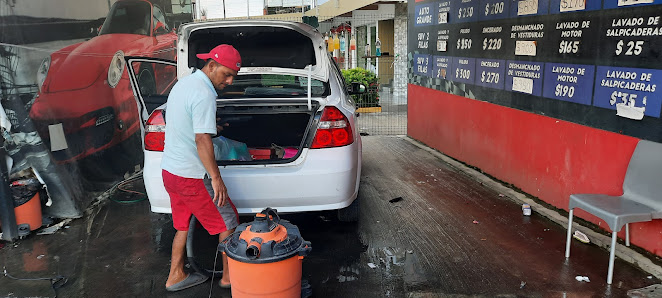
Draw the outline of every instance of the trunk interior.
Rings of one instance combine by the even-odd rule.
[[[309,111],[306,100],[273,100],[265,101],[245,100],[241,103],[233,102],[220,104],[217,111],[218,125],[224,126],[220,136],[213,139],[215,148],[216,158],[219,165],[238,164],[286,163],[296,159],[303,148],[308,146],[315,132],[314,117],[320,103],[313,101]]]

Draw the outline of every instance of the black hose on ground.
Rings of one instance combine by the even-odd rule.
[[[130,204],[139,202],[147,200],[147,194],[145,193],[125,188],[127,185],[137,181],[143,179],[142,174],[142,170],[131,177],[121,181],[115,185],[109,190],[112,195],[116,190],[133,195],[139,195],[138,199],[130,200],[122,200],[115,198],[112,196],[109,197],[109,200],[117,203],[126,204]]]
[[[189,228],[186,241],[186,252],[189,264],[196,272],[203,274],[210,277],[213,275],[221,275],[223,271],[222,270],[208,269],[203,268],[195,259],[193,240],[194,238],[194,233],[198,222],[194,215],[191,215],[190,223],[189,224]]]

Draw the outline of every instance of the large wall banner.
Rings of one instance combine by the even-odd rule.
[[[127,76],[125,56],[143,56],[175,60],[176,30],[182,22],[191,22],[191,1],[155,0],[63,0],[53,1],[31,0],[0,0],[0,125],[3,160],[5,155],[11,158],[10,180],[37,176],[47,188],[44,198],[45,214],[55,217],[79,217],[94,197],[86,190],[104,190],[126,177],[140,170],[143,160],[141,128],[137,102]],[[158,90],[158,71],[147,64],[139,68],[140,80],[153,83],[154,89]]]

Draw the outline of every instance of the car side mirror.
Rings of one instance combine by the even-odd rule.
[[[161,22],[157,22],[154,29],[154,35],[159,35],[163,34],[168,33],[168,32],[165,27],[165,26],[166,25]]]
[[[352,82],[348,89],[349,89],[348,92],[350,95],[358,94],[362,94],[366,92],[366,86],[358,82]]]

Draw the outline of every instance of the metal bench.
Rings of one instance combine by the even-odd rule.
[[[569,207],[568,227],[565,257],[569,259],[573,212],[574,208],[580,208],[604,220],[612,231],[607,285],[612,283],[617,234],[625,224],[626,232],[626,246],[630,246],[629,237],[629,223],[652,221],[654,219],[662,219],[662,144],[640,139],[630,160],[623,184],[623,196],[611,196],[600,194],[574,194],[570,196]]]

